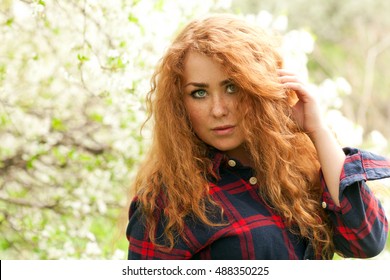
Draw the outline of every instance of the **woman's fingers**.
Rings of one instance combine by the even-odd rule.
[[[279,77],[280,81],[285,87],[294,91],[295,91],[296,95],[297,95],[298,99],[305,103],[311,101],[312,97],[303,81],[295,72],[284,69],[279,69],[278,72]]]

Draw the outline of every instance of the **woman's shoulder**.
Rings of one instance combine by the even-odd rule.
[[[159,214],[157,212],[161,212],[161,210],[165,209],[167,204],[166,201],[165,196],[161,192],[155,196],[155,198],[144,201],[146,199],[142,199],[142,196],[139,194],[135,195],[132,199],[130,203],[129,210],[129,218],[135,214],[137,213],[142,214],[146,207],[150,206],[150,205],[154,204],[154,208],[156,212],[155,215]]]

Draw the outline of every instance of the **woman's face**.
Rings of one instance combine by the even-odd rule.
[[[238,89],[235,85],[223,70],[221,65],[215,62],[210,58],[202,54],[195,52],[189,52],[186,57],[184,67],[184,104],[188,114],[194,131],[199,138],[207,144],[214,147],[219,150],[227,152],[230,156],[238,158],[242,157],[244,140],[244,135],[240,125],[240,119],[237,111],[238,93]]]

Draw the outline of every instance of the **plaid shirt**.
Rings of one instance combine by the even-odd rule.
[[[223,207],[225,217],[229,221],[228,225],[212,227],[196,222],[192,219],[186,219],[184,231],[185,239],[179,238],[171,251],[161,250],[150,242],[139,205],[136,197],[132,203],[129,210],[129,221],[127,229],[127,236],[129,243],[128,259],[285,259],[315,259],[312,248],[305,239],[291,233],[284,223],[283,218],[274,213],[264,202],[258,194],[257,178],[253,176],[253,170],[228,157],[224,153],[217,152],[214,156],[214,169],[221,178],[216,182],[210,182],[210,188],[213,199]],[[321,203],[322,207],[326,209],[334,226],[334,242],[336,249],[348,257],[368,258],[377,255],[384,247],[387,238],[388,226],[384,211],[380,203],[374,196],[364,181],[390,177],[390,161],[374,154],[356,149],[345,148],[346,158],[340,180],[340,207],[335,205],[323,180],[323,195]],[[161,215],[155,237],[163,236],[164,217]]]

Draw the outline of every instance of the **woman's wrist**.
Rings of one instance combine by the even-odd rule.
[[[314,130],[310,132],[307,132],[307,134],[315,146],[319,142],[321,142],[321,139],[327,138],[332,137],[330,138],[335,138],[334,134],[331,131],[327,125],[321,124]]]

